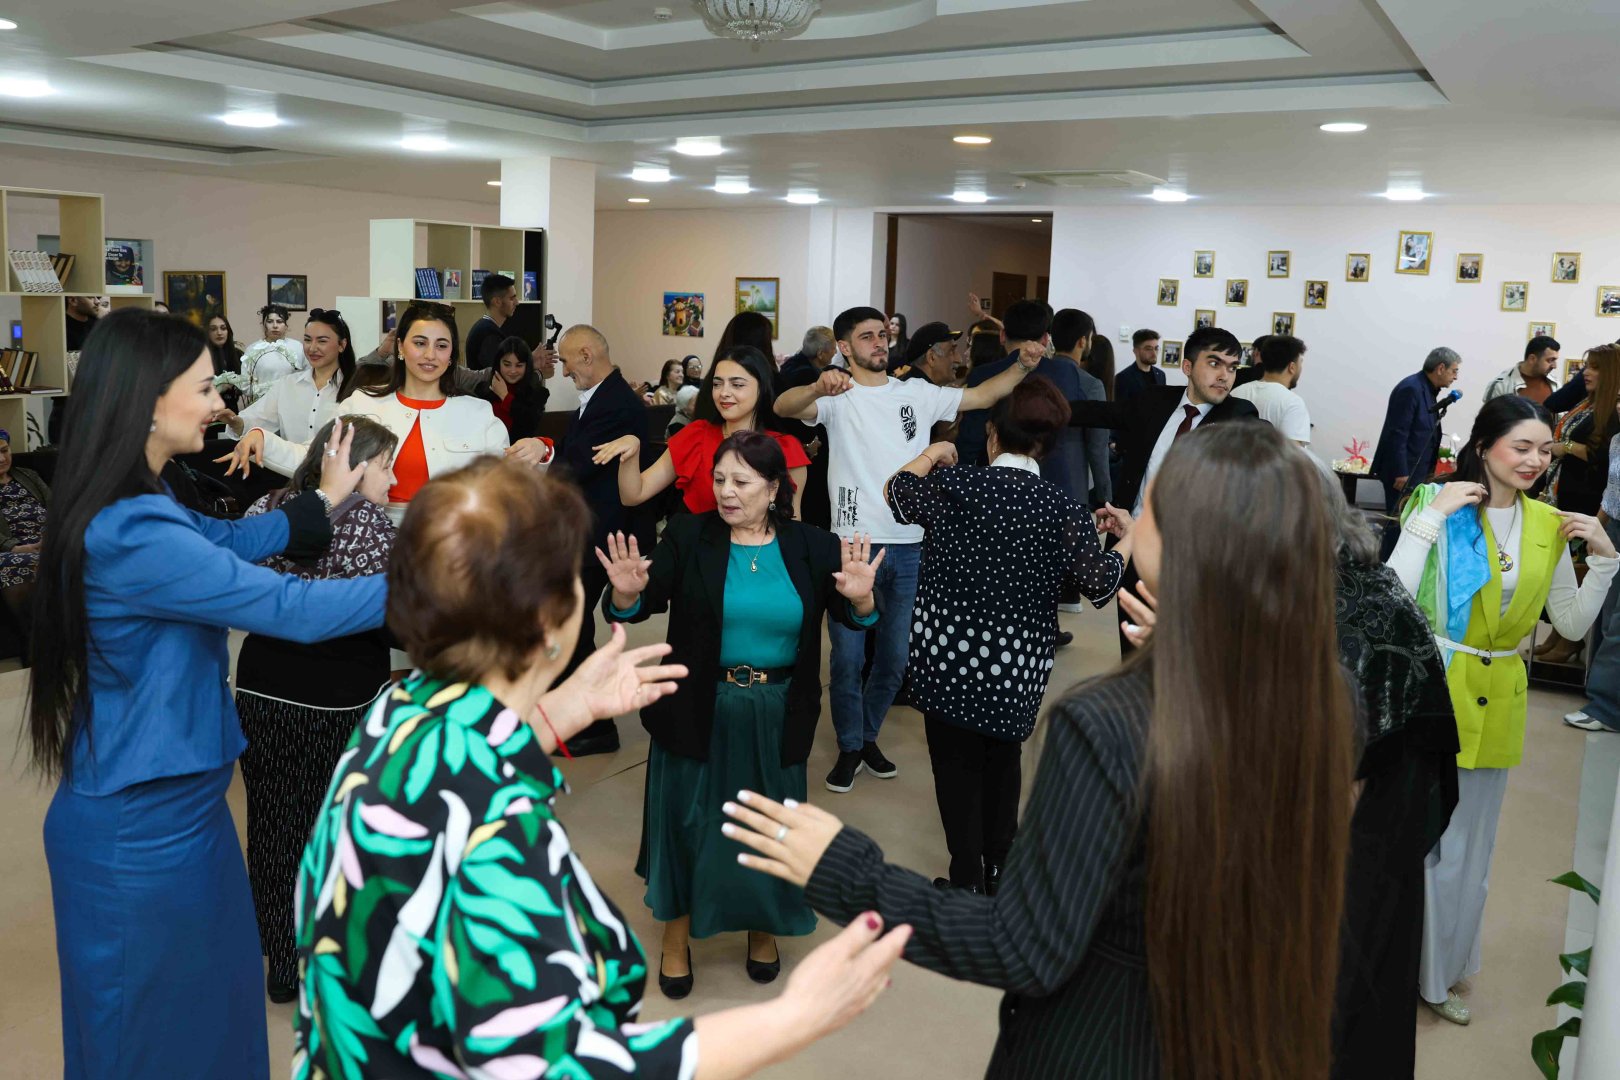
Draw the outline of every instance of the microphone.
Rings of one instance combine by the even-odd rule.
[[[1457,389],[1452,389],[1448,394],[1438,400],[1433,408],[1436,413],[1443,414],[1450,405],[1461,399],[1463,395],[1462,391]]]

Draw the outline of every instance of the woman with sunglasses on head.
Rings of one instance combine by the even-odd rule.
[[[276,381],[287,375],[308,368],[308,362],[298,341],[286,339],[291,314],[285,306],[271,303],[258,310],[264,337],[247,347],[242,354],[241,371],[245,381],[240,399],[243,408],[250,406],[266,393]]]
[[[217,419],[224,421],[227,437],[239,441],[232,452],[214,460],[228,463],[227,476],[237,472],[249,477],[252,464],[259,463],[284,476],[291,476],[302,460],[315,435],[335,415],[342,389],[355,378],[356,360],[348,326],[339,311],[316,308],[308,314],[304,331],[302,352],[309,365],[277,380],[239,414],[223,409]]]
[[[664,453],[644,471],[640,466],[640,438],[628,435],[593,448],[597,466],[618,460],[620,501],[626,507],[644,504],[673,484],[682,492],[685,508],[694,514],[715,510],[716,503],[712,481],[716,450],[726,438],[741,430],[760,431],[780,444],[787,462],[792,505],[797,519],[809,458],[798,438],[778,428],[781,424],[774,411],[775,390],[770,363],[758,349],[744,345],[723,350],[711,368],[708,392],[698,395],[695,420],[670,438]]]

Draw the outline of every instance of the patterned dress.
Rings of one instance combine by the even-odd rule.
[[[0,512],[9,527],[12,538],[17,545],[34,544],[40,541],[47,514],[46,506],[13,477],[0,487]],[[0,588],[7,588],[32,582],[37,572],[38,552],[5,551],[0,553]]]
[[[636,1024],[646,977],[645,956],[617,907],[598,891],[555,815],[553,801],[564,782],[526,723],[479,685],[449,684],[417,673],[375,704],[340,761],[304,855],[295,905],[301,978],[292,1075],[297,1080],[363,1077],[539,1078],[691,1077],[697,1066],[697,1039],[691,1020]]]

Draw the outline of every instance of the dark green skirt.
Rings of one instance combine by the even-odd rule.
[[[645,901],[658,920],[665,922],[691,915],[691,937],[704,938],[721,933],[751,930],[782,936],[808,935],[817,923],[800,887],[737,864],[737,855],[749,850],[720,832],[727,819],[721,807],[745,788],[777,800],[806,800],[806,764],[780,765],[788,685],[745,688],[721,683],[717,691],[708,762],[667,753],[654,741],[649,754],[641,845],[636,871],[647,883]]]

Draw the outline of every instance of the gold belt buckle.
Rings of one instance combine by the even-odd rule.
[[[735,666],[727,671],[727,680],[733,684],[746,688],[756,684],[768,684],[768,674],[745,664]],[[747,672],[746,677],[740,677],[739,672]]]

